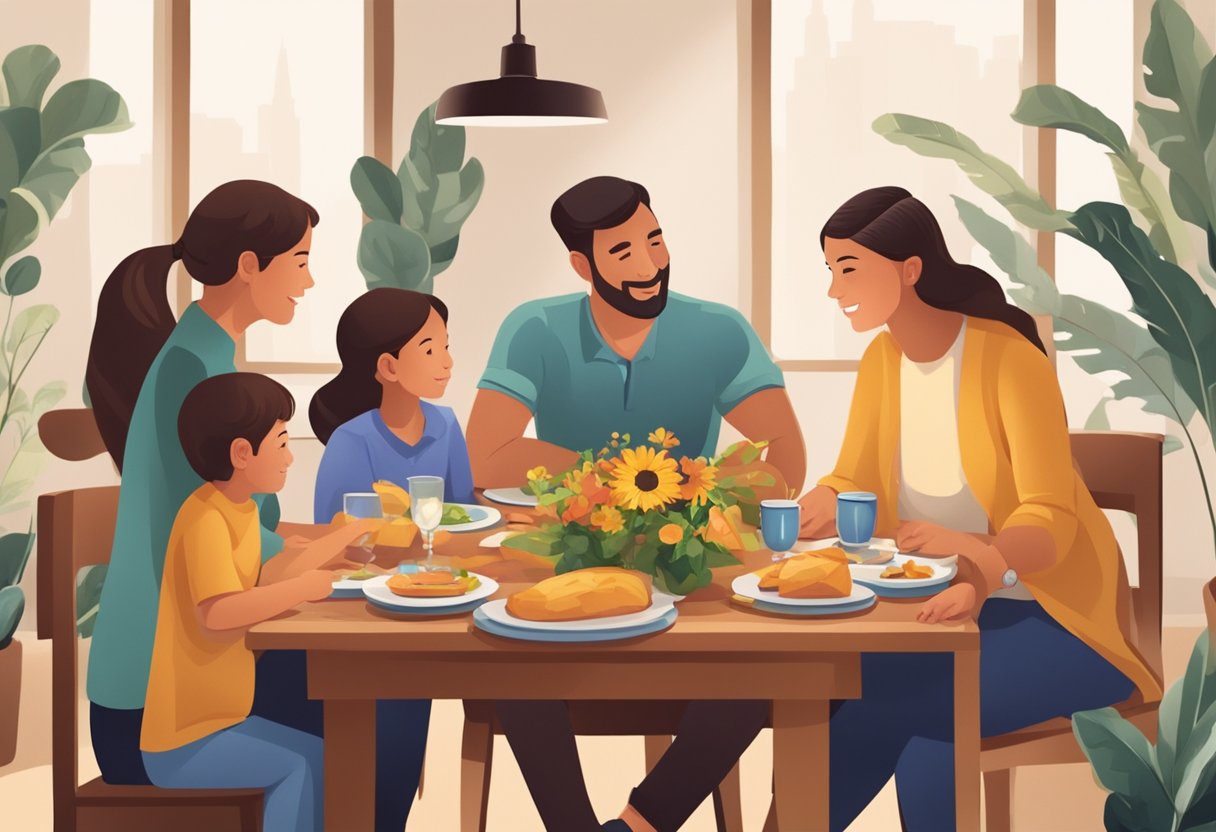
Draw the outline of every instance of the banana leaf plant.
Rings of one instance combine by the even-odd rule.
[[[58,309],[48,304],[22,305],[21,299],[39,286],[42,270],[37,256],[16,256],[34,243],[66,202],[72,189],[92,164],[83,140],[87,135],[125,130],[131,126],[124,100],[111,86],[95,79],[69,80],[47,98],[48,88],[60,70],[60,59],[46,46],[30,45],[13,50],[0,65],[5,82],[0,88],[0,292],[6,304],[0,342],[0,516],[29,511],[28,496],[40,468],[44,451],[37,435],[37,420],[67,394],[63,381],[50,382],[30,393],[22,384],[25,374],[59,317]],[[11,641],[24,609],[24,596],[18,585],[35,542],[31,524],[25,531],[0,536],[0,649]],[[86,635],[92,625],[88,610],[95,608],[104,570],[82,575],[80,601]]]
[[[435,122],[435,103],[419,114],[411,138],[410,148],[396,173],[374,157],[360,156],[351,170],[351,186],[369,222],[364,225],[358,245],[357,261],[369,290],[385,286],[433,293],[434,277],[448,268],[455,258],[463,225],[478,203],[484,186],[484,171],[479,160],[474,157],[465,162],[465,128],[458,126],[440,125]]]

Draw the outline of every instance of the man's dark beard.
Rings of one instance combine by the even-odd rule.
[[[614,287],[605,280],[594,263],[593,259],[589,258],[595,291],[602,299],[615,309],[631,317],[642,319],[653,319],[659,316],[664,309],[667,301],[668,291],[669,266],[660,269],[654,278],[648,281],[624,281],[620,289]],[[657,284],[661,286],[659,293],[650,298],[639,300],[632,296],[630,289],[649,289]]]

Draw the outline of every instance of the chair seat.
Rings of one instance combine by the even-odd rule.
[[[981,770],[986,771],[999,771],[1020,766],[1082,762],[1086,759],[1074,736],[1071,719],[1055,718],[1020,730],[984,739],[981,746]],[[1158,703],[1144,704],[1137,699],[1115,706],[1116,710],[1150,739],[1155,741]]]
[[[258,789],[163,789],[153,786],[109,785],[99,777],[77,787],[77,805],[94,807],[165,806],[260,806],[264,793]]]

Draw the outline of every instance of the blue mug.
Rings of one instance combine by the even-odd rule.
[[[760,503],[761,519],[761,533],[766,546],[772,551],[774,560],[780,560],[784,554],[790,551],[798,540],[800,528],[800,504],[792,500],[765,500]]]
[[[877,517],[877,499],[875,494],[870,492],[840,492],[837,498],[837,512],[836,517],[838,536],[844,545],[852,547],[863,547],[868,545],[873,535]]]

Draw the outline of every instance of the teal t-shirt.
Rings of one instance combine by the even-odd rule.
[[[163,566],[172,525],[186,498],[204,483],[186,461],[178,435],[178,413],[187,394],[201,381],[212,376],[235,372],[235,344],[228,334],[195,303],[188,307],[149,369],[136,403],[127,436],[114,543],[94,629],[87,673],[87,694],[92,703],[114,709],[138,709],[144,706],[154,639]],[[262,558],[267,559],[282,550],[282,539],[272,531],[278,525],[280,510],[275,495],[257,495],[262,526]]]
[[[663,426],[681,441],[676,455],[712,455],[716,450],[722,417],[751,395],[763,389],[784,387],[783,376],[746,320],[733,308],[671,293],[664,311],[656,319],[644,343],[632,362],[624,359],[606,344],[592,317],[589,296],[583,293],[525,303],[510,314],[500,328],[479,387],[509,395],[533,411],[538,439],[575,451],[603,448],[613,432],[630,433],[635,441],[645,441],[650,431]]]

